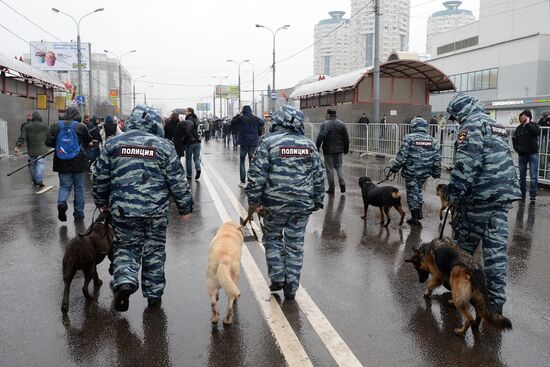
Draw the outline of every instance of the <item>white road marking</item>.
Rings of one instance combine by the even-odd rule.
[[[295,299],[300,308],[307,318],[315,331],[323,342],[325,346],[336,362],[340,366],[363,366],[331,324],[327,318],[318,307],[304,288],[300,286]],[[234,207],[240,214],[243,218],[247,216],[247,211],[241,204],[220,175],[209,165],[203,161],[204,164],[210,168],[209,170],[220,185]],[[259,227],[255,222],[251,222],[258,236],[260,248],[265,251],[261,243],[263,233]]]
[[[265,318],[289,366],[313,366],[308,356],[281,309],[279,305],[269,292],[268,286],[263,277],[261,272],[245,244],[243,243],[241,264],[248,279],[254,294],[261,308]],[[231,219],[209,177],[208,173],[203,170],[203,178],[222,222],[230,221]]]
[[[42,194],[54,188],[54,186],[47,186],[40,190],[41,191],[36,192],[36,194]]]

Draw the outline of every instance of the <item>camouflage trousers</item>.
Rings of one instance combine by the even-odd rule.
[[[422,188],[427,179],[425,178],[406,178],[405,182],[407,197],[407,203],[410,211],[420,209],[420,207],[423,203]]]
[[[141,286],[143,296],[147,298],[158,298],[162,296],[165,286],[165,279],[164,268],[166,255],[165,250],[166,232],[168,221],[168,217],[159,217],[155,218],[114,218],[115,230],[115,237],[113,242],[114,258],[114,275],[113,285],[115,289],[123,284],[131,284],[136,291],[139,286],[138,275],[141,265]]]
[[[506,299],[505,289],[506,285],[507,257],[508,227],[508,213],[510,206],[503,204],[491,204],[487,205],[464,207],[460,208],[459,216],[455,220],[456,224],[454,238],[455,242],[464,250],[473,255],[477,248],[480,242],[482,242],[482,252],[489,299],[493,308],[501,311]]]
[[[285,282],[284,293],[289,295],[293,295],[298,291],[301,271],[303,263],[303,248],[305,231],[309,218],[310,214],[294,213],[273,213],[264,221],[265,233],[263,240],[266,253],[266,259],[269,279],[273,282]]]

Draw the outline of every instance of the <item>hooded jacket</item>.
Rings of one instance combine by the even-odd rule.
[[[428,125],[427,121],[421,118],[414,118],[410,124],[410,133],[404,137],[394,162],[390,168],[391,171],[397,172],[401,169],[402,176],[407,179],[411,178],[426,179],[431,176],[435,178],[439,178],[441,174],[441,161],[440,148],[437,142],[428,132]]]
[[[476,98],[460,93],[450,101],[447,110],[460,124],[460,130],[457,136],[455,160],[455,164],[447,190],[448,197],[452,203],[464,206],[474,206],[492,204],[508,204],[513,201],[521,198],[517,176],[510,150],[507,131],[486,114]]]
[[[183,141],[185,146],[192,144],[196,144],[201,142],[201,136],[199,132],[201,130],[199,118],[194,114],[189,114],[191,115],[186,116],[186,119],[184,123],[184,132]]]
[[[231,126],[236,128],[238,131],[238,144],[244,146],[254,146],[258,145],[259,139],[262,132],[262,126],[264,125],[264,121],[253,114],[250,106],[247,105],[243,106],[242,114],[238,116],[231,121]]]
[[[164,128],[165,138],[173,143],[176,150],[177,154],[181,157],[185,155],[184,135],[184,122],[180,121],[179,118],[175,119],[170,118],[166,124]]]
[[[36,110],[32,115],[32,120],[21,129],[21,134],[16,143],[16,147],[21,148],[22,145],[26,143],[27,147],[27,154],[32,157],[42,155],[48,153],[49,149],[45,144],[48,132],[48,127],[42,122],[42,118]]]
[[[284,106],[281,111],[275,113],[273,123],[273,132],[263,136],[260,141],[248,173],[248,184],[245,190],[250,206],[261,203],[267,208],[283,212],[300,212],[309,213],[323,207],[324,191],[324,183],[323,168],[319,154],[314,143],[304,136],[303,113],[289,106]]]
[[[163,217],[168,216],[171,194],[181,215],[191,213],[193,203],[185,175],[173,145],[164,138],[164,132],[159,126],[161,118],[156,112],[144,106],[137,106],[127,123],[127,129],[125,133],[111,138],[106,141],[104,149],[96,161],[93,177],[93,195],[96,206],[109,205],[115,218],[137,218]]]
[[[540,125],[532,121],[527,124],[521,124],[515,129],[512,137],[513,147],[518,154],[522,156],[528,156],[539,153],[539,138],[541,130],[539,126]]]
[[[349,136],[345,124],[334,116],[335,117],[330,117],[322,124],[316,140],[316,145],[318,150],[322,150],[324,154],[347,154],[349,151]]]
[[[68,126],[74,121],[80,122],[76,127],[75,130],[80,146],[80,153],[75,158],[68,160],[59,159],[56,151],[54,154],[53,167],[53,171],[60,173],[83,173],[88,171],[89,166],[88,159],[85,153],[85,147],[88,147],[92,139],[85,124],[81,123],[81,116],[76,107],[69,107],[66,112],[65,116],[65,120],[62,120],[65,125]],[[46,146],[53,148],[57,147],[56,146],[57,135],[59,134],[59,127],[57,123],[50,127],[46,141]]]

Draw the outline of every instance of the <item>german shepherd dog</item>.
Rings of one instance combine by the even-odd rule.
[[[228,298],[228,303],[226,315],[223,321],[224,324],[231,324],[233,320],[233,304],[240,295],[240,291],[238,285],[240,270],[241,252],[244,239],[241,226],[234,222],[230,221],[222,224],[212,241],[209,249],[206,285],[211,302],[211,323],[218,323],[219,315],[217,308],[217,303],[219,299],[219,289],[224,288]]]
[[[62,263],[64,287],[63,299],[61,309],[63,312],[67,312],[69,308],[69,296],[71,283],[77,270],[82,270],[84,274],[85,278],[84,284],[82,289],[84,296],[88,299],[92,298],[88,290],[89,284],[93,277],[95,287],[101,286],[102,282],[99,278],[97,272],[96,265],[102,262],[106,255],[112,261],[112,244],[114,236],[114,230],[110,213],[101,214],[83,234],[79,234],[70,240],[66,247]]]
[[[391,220],[389,213],[390,208],[393,207],[401,214],[399,225],[403,224],[405,213],[402,208],[401,201],[401,196],[397,188],[389,186],[379,187],[372,182],[371,178],[364,176],[359,178],[358,182],[361,189],[364,206],[364,215],[360,217],[366,220],[367,216],[368,206],[371,205],[378,207],[380,211],[380,224],[381,224],[387,227]],[[384,212],[387,218],[387,222],[384,224],[385,219],[384,216]]]
[[[422,244],[419,250],[413,247],[414,255],[405,261],[413,264],[419,275],[419,281],[423,283],[431,276],[424,294],[425,297],[430,297],[434,289],[443,284],[449,284],[452,294],[452,303],[464,316],[465,321],[463,327],[454,329],[456,335],[463,336],[470,326],[477,329],[482,319],[489,325],[499,330],[512,329],[512,325],[510,320],[494,311],[489,301],[486,286],[485,274],[480,264],[470,255],[461,249],[449,239],[436,239],[430,242]],[[476,312],[475,320],[468,309],[471,302]]]

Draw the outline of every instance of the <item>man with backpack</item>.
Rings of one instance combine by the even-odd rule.
[[[77,107],[69,107],[66,112],[64,119],[51,126],[46,139],[46,145],[55,149],[53,165],[53,171],[58,172],[59,178],[59,189],[57,202],[58,214],[58,219],[64,223],[67,219],[66,212],[68,208],[67,202],[73,187],[74,189],[74,208],[73,215],[76,220],[82,220],[84,216],[85,197],[84,196],[84,176],[88,169],[88,160],[84,150],[92,141],[91,137],[85,124],[81,123],[81,117],[78,111]]]
[[[194,113],[194,108],[188,107],[185,112],[186,116],[184,126],[184,143],[186,147],[185,151],[186,161],[186,171],[187,179],[191,181],[192,175],[192,162],[194,162],[196,171],[195,180],[199,180],[201,173],[201,161],[200,159],[201,147],[202,129],[199,127],[200,123],[197,117]]]

